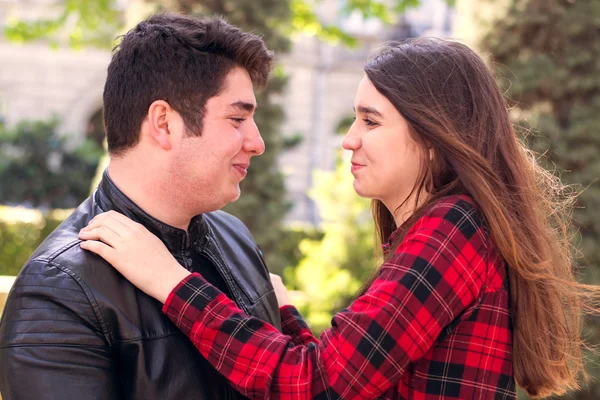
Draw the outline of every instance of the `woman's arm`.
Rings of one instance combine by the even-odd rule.
[[[486,265],[484,260],[486,241],[478,211],[470,204],[462,201],[459,207],[457,203],[444,203],[435,207],[416,223],[368,291],[344,310],[334,316],[331,327],[321,335],[321,341],[297,346],[290,336],[282,334],[268,324],[244,314],[231,300],[197,274],[185,277],[168,296],[164,310],[176,325],[189,336],[201,353],[243,394],[252,398],[274,398],[301,399],[318,398],[373,399],[398,384],[408,364],[418,360],[431,348],[442,330],[478,297],[485,280]],[[150,274],[156,276],[152,266]]]
[[[307,345],[311,343],[317,343],[318,341],[303,318],[302,317],[299,312],[294,306],[289,305],[280,308],[282,333],[290,336],[296,345]]]
[[[296,308],[291,303],[288,296],[287,290],[282,281],[280,276],[270,273],[270,279],[276,295],[279,306],[281,327],[283,333],[290,336],[295,344],[300,345],[306,345],[314,342],[317,340],[312,333],[310,329]]]

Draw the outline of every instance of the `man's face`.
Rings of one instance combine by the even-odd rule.
[[[180,197],[177,202],[193,215],[216,210],[238,199],[240,195],[240,183],[245,177],[252,157],[264,153],[264,143],[253,118],[256,106],[252,81],[247,71],[241,68],[235,68],[226,76],[224,88],[219,95],[211,98],[206,103],[201,136],[185,136],[175,145],[169,175],[173,177],[174,196]]]

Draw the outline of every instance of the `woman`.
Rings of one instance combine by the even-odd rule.
[[[342,145],[351,152],[355,192],[371,200],[376,229],[384,250],[384,263],[356,300],[332,318],[332,326],[316,340],[294,307],[290,306],[280,281],[274,280],[281,311],[283,333],[263,322],[245,315],[233,302],[197,274],[190,274],[172,258],[159,240],[139,225],[112,211],[95,218],[80,234],[81,246],[102,256],[142,290],[164,303],[164,312],[195,344],[198,349],[241,393],[251,398],[438,399],[468,399],[515,398],[515,381],[532,396],[559,394],[578,387],[577,379],[583,372],[580,332],[582,298],[597,298],[598,288],[579,284],[574,280],[568,237],[570,195],[556,178],[538,166],[519,143],[510,122],[505,101],[485,63],[465,45],[438,40],[422,39],[386,45],[367,61],[355,100],[356,119]]]

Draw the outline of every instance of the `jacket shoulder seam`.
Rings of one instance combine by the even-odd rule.
[[[106,343],[110,346],[112,346],[112,340],[110,336],[105,322],[99,310],[99,306],[91,291],[80,276],[70,269],[54,261],[55,256],[50,259],[42,258],[37,258],[31,261],[43,262],[56,268],[65,273],[78,284],[90,305],[91,305],[96,320],[105,338]]]
[[[71,248],[78,244],[82,242],[82,241],[78,239],[68,243],[47,256],[42,258],[35,258],[38,260],[42,259],[47,262],[50,263],[60,255]]]

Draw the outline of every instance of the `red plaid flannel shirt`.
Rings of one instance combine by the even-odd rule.
[[[485,227],[482,214],[467,196],[450,196],[441,200],[416,222],[366,293],[332,318],[332,326],[316,339],[293,306],[281,307],[282,333],[267,323],[246,315],[231,300],[196,273],[183,280],[171,293],[163,309],[172,321],[191,339],[203,356],[243,394],[251,398],[269,399],[516,399],[512,360],[512,339],[505,263],[496,250]]]

